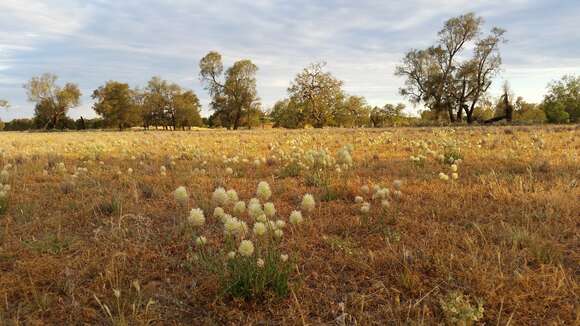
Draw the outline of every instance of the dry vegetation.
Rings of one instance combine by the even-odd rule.
[[[0,324],[118,324],[208,324],[295,324],[382,325],[456,323],[478,319],[475,323],[520,325],[579,324],[578,286],[580,187],[580,129],[569,127],[276,131],[226,132],[216,131],[166,132],[0,133],[2,184],[7,184],[0,222]],[[219,256],[224,236],[219,218],[213,218],[212,192],[218,187],[236,190],[241,201],[256,197],[256,186],[263,180],[270,185],[277,218],[287,222],[278,246],[290,256],[291,269],[287,294],[280,297],[270,290],[246,300],[223,294],[219,277],[201,264],[200,251],[193,234],[206,236],[207,244]],[[303,194],[312,193],[317,204],[300,225],[288,223],[292,210],[300,209]],[[205,224],[192,230],[185,226],[190,209],[200,207],[205,212]],[[183,185],[190,197],[181,204],[176,202],[173,191]],[[314,156],[330,164],[314,173]],[[308,150],[326,148],[330,156],[307,154]],[[251,217],[242,214],[250,229],[246,237],[253,239]],[[452,159],[458,171],[454,179]],[[342,163],[337,171],[334,161]]]

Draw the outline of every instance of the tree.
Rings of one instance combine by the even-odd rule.
[[[532,123],[544,123],[546,120],[546,116],[544,111],[536,104],[526,102],[521,96],[516,99],[514,106],[514,120],[519,122]]]
[[[550,122],[563,122],[568,119],[571,122],[580,122],[580,76],[566,75],[561,80],[552,82],[548,86],[548,94],[544,97],[543,106]]]
[[[202,121],[200,113],[201,107],[199,100],[196,94],[193,91],[189,90],[176,95],[173,99],[173,107],[175,111],[176,126],[184,129],[187,127],[198,126],[202,126]]]
[[[223,126],[237,130],[241,124],[242,118],[255,108],[259,100],[257,96],[256,83],[256,75],[258,67],[249,60],[245,59],[236,62],[228,69],[222,77],[224,69],[221,56],[218,52],[209,52],[205,57],[201,59],[199,64],[200,72],[200,78],[212,98],[211,106]]]
[[[96,101],[93,106],[96,113],[103,118],[106,125],[118,127],[120,131],[125,128],[132,127],[140,121],[139,112],[134,100],[134,95],[128,84],[114,81],[108,81],[105,85],[100,87],[93,92],[92,97]]]
[[[321,128],[332,123],[334,113],[338,111],[344,97],[342,89],[343,82],[337,79],[329,72],[324,72],[325,63],[316,63],[310,65],[297,75],[288,89],[290,100],[294,102],[305,122],[311,124],[316,128]]]
[[[270,117],[274,123],[274,127],[280,127],[292,129],[300,128],[304,127],[303,122],[304,120],[298,107],[294,102],[288,99],[284,99],[275,103],[270,113]]]
[[[560,102],[544,102],[542,105],[542,109],[546,116],[547,121],[550,123],[565,123],[569,122],[570,116],[566,109],[565,105]]]
[[[499,46],[504,40],[504,30],[497,28],[493,28],[488,36],[481,38],[481,27],[484,20],[471,12],[448,20],[438,34],[439,39],[435,45],[423,50],[412,49],[404,57],[401,64],[396,68],[395,75],[406,78],[405,85],[400,89],[400,93],[416,104],[422,103],[429,109],[438,113],[446,111],[450,122],[462,121],[465,112],[468,124],[473,122],[473,113],[479,101],[489,88],[501,65],[501,58],[499,52]],[[473,44],[473,57],[465,60],[462,53],[469,44]]]
[[[35,118],[37,126],[46,129],[56,128],[60,126],[64,128],[63,122],[69,109],[78,106],[80,103],[81,92],[76,84],[67,83],[62,87],[56,85],[57,75],[46,73],[40,76],[32,78],[28,83],[23,86],[27,91],[28,100],[32,102],[36,103],[35,110]]]
[[[370,116],[370,120],[373,127],[384,127],[388,125],[396,125],[396,123],[404,117],[403,112],[405,108],[405,104],[400,103],[396,105],[390,104],[385,104],[382,108],[378,107],[374,107],[371,111]]]
[[[193,91],[182,89],[179,85],[169,82],[158,77],[153,77],[148,83],[147,87],[142,91],[137,90],[133,91],[133,100],[136,106],[140,108],[141,116],[145,129],[152,125],[156,126],[161,125],[166,129],[170,126],[175,130],[178,128],[182,128],[201,125],[201,120],[200,113],[201,107],[198,97]]]
[[[339,109],[334,113],[334,125],[342,127],[361,127],[367,125],[369,121],[370,115],[370,108],[367,103],[365,98],[360,96],[346,96],[342,102],[343,103],[335,108]]]

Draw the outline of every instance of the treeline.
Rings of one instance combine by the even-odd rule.
[[[0,122],[0,130],[116,128],[120,130],[135,127],[175,130],[201,126],[227,129],[250,128],[269,123],[275,127],[292,128],[315,127],[381,127],[403,125],[494,123],[503,120],[509,123],[555,123],[578,122],[580,118],[580,76],[564,76],[561,80],[550,83],[543,101],[537,104],[529,103],[514,94],[505,83],[501,97],[491,98],[488,91],[499,74],[502,61],[499,48],[505,41],[503,28],[492,27],[488,33],[483,32],[483,19],[471,13],[446,20],[434,44],[424,49],[411,49],[396,68],[395,74],[406,79],[400,93],[412,103],[426,108],[418,118],[405,116],[403,104],[387,104],[381,107],[371,107],[362,96],[347,94],[343,89],[343,82],[325,70],[325,63],[311,64],[298,73],[287,88],[287,97],[267,109],[263,109],[256,87],[256,74],[259,68],[249,59],[238,60],[230,67],[225,68],[219,52],[210,52],[199,61],[199,77],[211,100],[210,107],[212,114],[207,118],[201,118],[201,105],[197,95],[192,91],[158,77],[153,77],[144,88],[132,87],[125,82],[109,81],[92,92],[93,108],[99,119],[81,119],[74,121],[67,116],[69,110],[80,104],[81,91],[75,83],[58,86],[57,76],[49,73],[33,78],[24,86],[29,100],[35,104],[34,119],[17,119],[5,124]],[[0,100],[0,108],[8,107],[8,102]]]

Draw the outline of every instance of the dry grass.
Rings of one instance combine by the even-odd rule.
[[[0,325],[134,324],[295,324],[384,325],[445,323],[441,302],[452,292],[468,295],[474,305],[478,299],[483,301],[483,322],[490,325],[520,325],[579,324],[580,308],[578,302],[580,195],[580,129],[572,127],[509,128],[416,129],[222,132],[218,131],[36,134],[0,133],[1,167],[11,163],[9,207],[0,218]],[[305,192],[315,194],[317,208],[300,228],[289,229],[282,246],[297,259],[287,298],[268,297],[248,302],[219,296],[217,280],[194,263],[195,245],[175,225],[186,214],[174,204],[172,191],[183,184],[193,196],[191,206],[210,210],[210,194],[217,185],[236,189],[242,198],[251,198],[259,181],[269,181],[279,215],[286,219]],[[278,148],[290,153],[292,140],[305,150],[326,146],[333,154],[345,144],[353,144],[354,168],[333,174],[325,187],[303,176],[284,176]],[[374,201],[370,215],[363,216],[354,200],[363,184],[390,186],[395,179],[403,180],[402,197],[383,213]],[[409,161],[409,156],[424,152],[423,146],[440,154],[450,141],[460,149],[459,180],[441,181],[437,175],[450,169],[428,153],[422,166]],[[220,230],[210,226],[207,231],[208,241],[217,246]],[[239,163],[224,163],[223,157],[239,156]],[[88,172],[71,177],[77,167],[86,167]],[[252,163],[257,158],[268,161],[257,167]],[[167,167],[166,177],[160,174],[161,164]],[[234,175],[227,175],[225,167],[232,167]],[[59,163],[64,162],[66,172],[60,171]],[[193,171],[203,167],[207,174]],[[280,144],[271,151],[269,144]]]

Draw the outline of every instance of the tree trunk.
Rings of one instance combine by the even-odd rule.
[[[455,121],[455,116],[451,107],[450,107],[448,108],[447,109],[448,113],[450,121],[450,122],[454,123]]]
[[[473,122],[473,111],[471,110],[467,110],[466,108],[466,112],[467,122],[468,124],[472,124]]]

